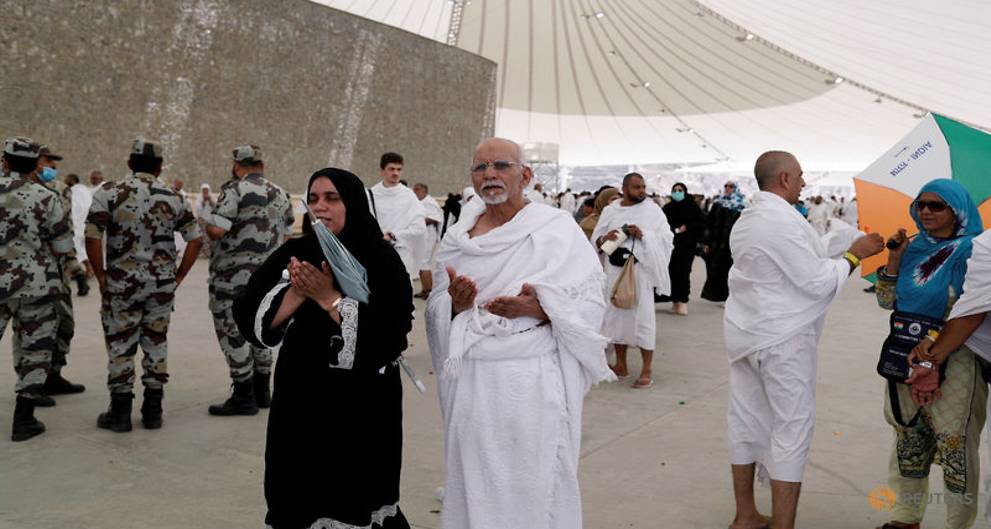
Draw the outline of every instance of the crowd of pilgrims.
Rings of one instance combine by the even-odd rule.
[[[679,182],[673,185],[669,194],[648,193],[648,198],[661,207],[674,234],[674,249],[670,261],[671,293],[656,295],[655,302],[672,302],[671,312],[686,316],[690,292],[690,276],[695,257],[701,257],[705,261],[706,279],[699,298],[721,303],[728,297],[727,278],[732,262],[729,246],[729,236],[736,220],[750,201],[734,181],[726,181],[723,192],[709,196],[690,193],[687,185]],[[545,193],[540,182],[526,191],[526,199],[570,212],[590,238],[601,211],[613,201],[622,198],[619,186],[603,186],[594,191],[584,190],[574,193],[570,189],[556,193]],[[857,211],[856,198],[814,195],[800,201],[794,206],[812,225],[821,236],[840,225],[857,227]],[[413,188],[424,207],[436,210],[438,214],[426,216],[429,227],[436,227],[437,237],[430,240],[438,242],[450,224],[456,223],[462,204],[474,194],[471,189],[450,193],[440,201],[428,196],[426,184],[416,183]],[[177,178],[172,180],[170,187],[189,201],[197,219],[207,219],[219,196],[204,182],[196,194],[186,191],[184,180]],[[68,174],[64,180],[66,194],[70,189],[75,203],[87,204],[89,196],[104,183],[103,171],[95,170],[88,175],[89,185],[82,184],[78,174]],[[425,300],[431,289],[431,274],[421,271],[419,275],[422,288],[415,296]],[[301,197],[294,200],[300,227],[305,210]],[[206,238],[200,250],[202,257],[209,258],[211,241]],[[77,277],[81,296],[88,292],[84,275]],[[176,238],[177,250],[181,253],[186,243],[177,233]],[[73,207],[77,211],[87,211],[84,205]],[[79,217],[78,224],[85,223],[85,217]]]
[[[265,488],[269,527],[409,527],[399,507],[399,473],[402,449],[401,363],[412,321],[413,278],[420,276],[421,291],[414,297],[429,298],[434,279],[430,273],[438,245],[478,193],[470,186],[439,201],[429,195],[427,185],[417,184],[412,191],[399,178],[403,159],[382,157],[382,182],[370,190],[351,172],[330,168],[314,172],[296,212],[303,214],[301,234],[280,245],[251,276],[233,311],[244,338],[260,347],[280,346],[267,438]],[[618,186],[604,186],[595,191],[545,193],[539,183],[524,191],[527,202],[546,204],[567,213],[597,250],[616,238],[616,231],[629,231],[632,239],[667,248],[659,260],[667,263],[666,285],[651,293],[649,333],[643,338],[643,326],[606,321],[605,333],[615,349],[614,379],[626,377],[625,350],[628,344],[644,351],[644,369],[632,387],[645,388],[654,383],[648,367],[654,339],[653,303],[672,303],[671,312],[687,316],[693,259],[704,258],[707,277],[700,298],[724,303],[729,295],[727,283],[733,262],[728,241],[734,225],[753,201],[729,181],[717,196],[693,195],[684,183],[675,183],[667,195],[647,194],[644,178],[633,172]],[[961,342],[917,347],[911,354],[932,363],[912,374],[913,384],[893,384],[884,395],[886,415],[897,436],[892,449],[890,485],[898,497],[888,529],[917,528],[926,506],[901,500],[927,490],[929,465],[941,463],[948,496],[974,494],[978,485],[978,445],[986,414],[988,362]],[[960,297],[971,251],[988,251],[987,241],[973,240],[983,231],[975,203],[960,185],[940,179],[923,188],[910,210],[920,236],[910,237],[904,229],[890,239],[887,265],[878,271],[876,293],[880,307],[941,320],[956,313],[962,318],[975,314],[970,300],[951,313]],[[857,227],[856,200],[816,197],[792,205],[820,236]],[[319,234],[324,225],[362,269],[368,294],[364,302],[351,295],[324,263],[328,250]],[[187,197],[180,179],[172,182],[172,190],[188,200],[201,223],[208,223],[217,198],[206,183],[194,197]],[[653,200],[666,222],[620,220],[612,203],[623,199],[627,209]],[[947,502],[948,527],[970,527],[976,516],[976,501]],[[88,189],[75,174],[66,176],[67,194],[80,203],[104,182],[100,171],[92,172]],[[601,261],[609,281],[617,281],[620,267]],[[408,232],[420,237],[420,248],[403,250]],[[328,409],[334,420],[313,420],[311,409]],[[451,269],[439,283],[446,289],[458,280]],[[412,204],[418,215],[397,215]],[[405,223],[419,226],[390,225],[390,215]],[[634,308],[619,315],[639,319]],[[924,272],[930,281],[912,281]],[[670,233],[647,233],[658,226]],[[81,280],[78,295],[89,290]],[[209,243],[200,250],[209,258]],[[359,321],[390,323],[370,326]]]
[[[686,184],[679,182],[674,184],[668,194],[649,193],[647,197],[661,207],[674,234],[674,247],[669,266],[672,293],[656,295],[655,302],[672,302],[671,312],[686,316],[690,290],[690,276],[695,256],[704,259],[707,274],[700,298],[708,301],[723,302],[728,297],[727,278],[732,262],[729,246],[729,235],[740,214],[753,199],[742,192],[736,182],[727,180],[721,193],[710,195],[690,192]],[[594,191],[586,190],[574,192],[570,189],[555,193],[546,193],[541,183],[536,183],[526,193],[526,199],[561,209],[572,214],[590,239],[600,214],[605,207],[623,196],[619,186],[605,185]],[[839,228],[858,226],[856,197],[811,195],[793,206],[807,219],[820,235]],[[452,218],[456,220],[462,204],[474,192],[469,188],[459,193],[448,193],[443,203],[443,231]]]

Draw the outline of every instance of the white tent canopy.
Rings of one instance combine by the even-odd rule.
[[[897,0],[813,2],[806,0],[654,0],[322,0],[325,4],[392,25],[483,55],[499,64],[497,134],[523,142],[559,143],[559,164],[567,166],[668,163],[712,163],[722,170],[747,170],[758,153],[771,148],[791,150],[809,171],[860,171],[907,132],[927,110],[991,129],[991,106],[982,101],[991,91],[991,41],[985,25],[991,20],[991,3],[981,0],[950,0],[937,4],[915,0]]]

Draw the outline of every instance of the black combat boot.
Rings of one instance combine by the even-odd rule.
[[[147,429],[159,429],[162,425],[162,401],[164,393],[162,388],[157,389],[145,388],[144,392],[144,396],[141,408],[143,426]]]
[[[73,383],[63,377],[59,371],[54,370],[48,374],[45,384],[45,391],[47,395],[56,395],[81,393],[85,391],[85,385]]]
[[[81,297],[87,296],[90,289],[85,273],[78,273],[75,277],[77,284],[77,295]]]
[[[22,396],[17,396],[13,420],[12,434],[11,439],[15,442],[23,441],[29,439],[42,433],[46,430],[45,425],[34,417],[35,404],[34,399]]]
[[[253,381],[249,379],[243,382],[235,382],[232,384],[233,390],[233,395],[222,404],[216,405],[211,405],[208,410],[211,415],[220,416],[245,415],[256,415],[259,410],[258,404],[256,401],[253,389]]]
[[[134,395],[130,392],[126,393],[112,393],[110,406],[107,412],[101,413],[98,418],[98,427],[120,433],[128,432],[132,430],[131,414]]]
[[[271,406],[271,402],[270,381],[269,374],[262,374],[255,371],[253,378],[253,389],[258,408],[266,409]]]

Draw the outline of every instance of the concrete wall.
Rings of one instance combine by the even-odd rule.
[[[60,170],[81,174],[97,167],[113,179],[125,174],[129,143],[138,135],[164,143],[167,180],[181,176],[191,191],[205,181],[217,186],[230,175],[230,152],[237,143],[256,143],[264,149],[269,177],[293,192],[303,192],[308,176],[319,167],[334,166],[350,169],[370,184],[378,181],[378,158],[382,152],[393,150],[406,156],[405,176],[410,182],[427,181],[435,195],[465,186],[472,149],[479,140],[492,134],[494,124],[495,64],[476,55],[304,0],[0,0],[0,128],[2,136],[24,135],[49,144],[66,157]]]

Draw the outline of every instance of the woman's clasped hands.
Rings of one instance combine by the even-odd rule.
[[[327,262],[323,260],[320,270],[308,262],[292,257],[288,267],[292,286],[299,294],[314,301],[326,310],[336,312],[334,305],[342,296],[336,285],[333,275]]]

